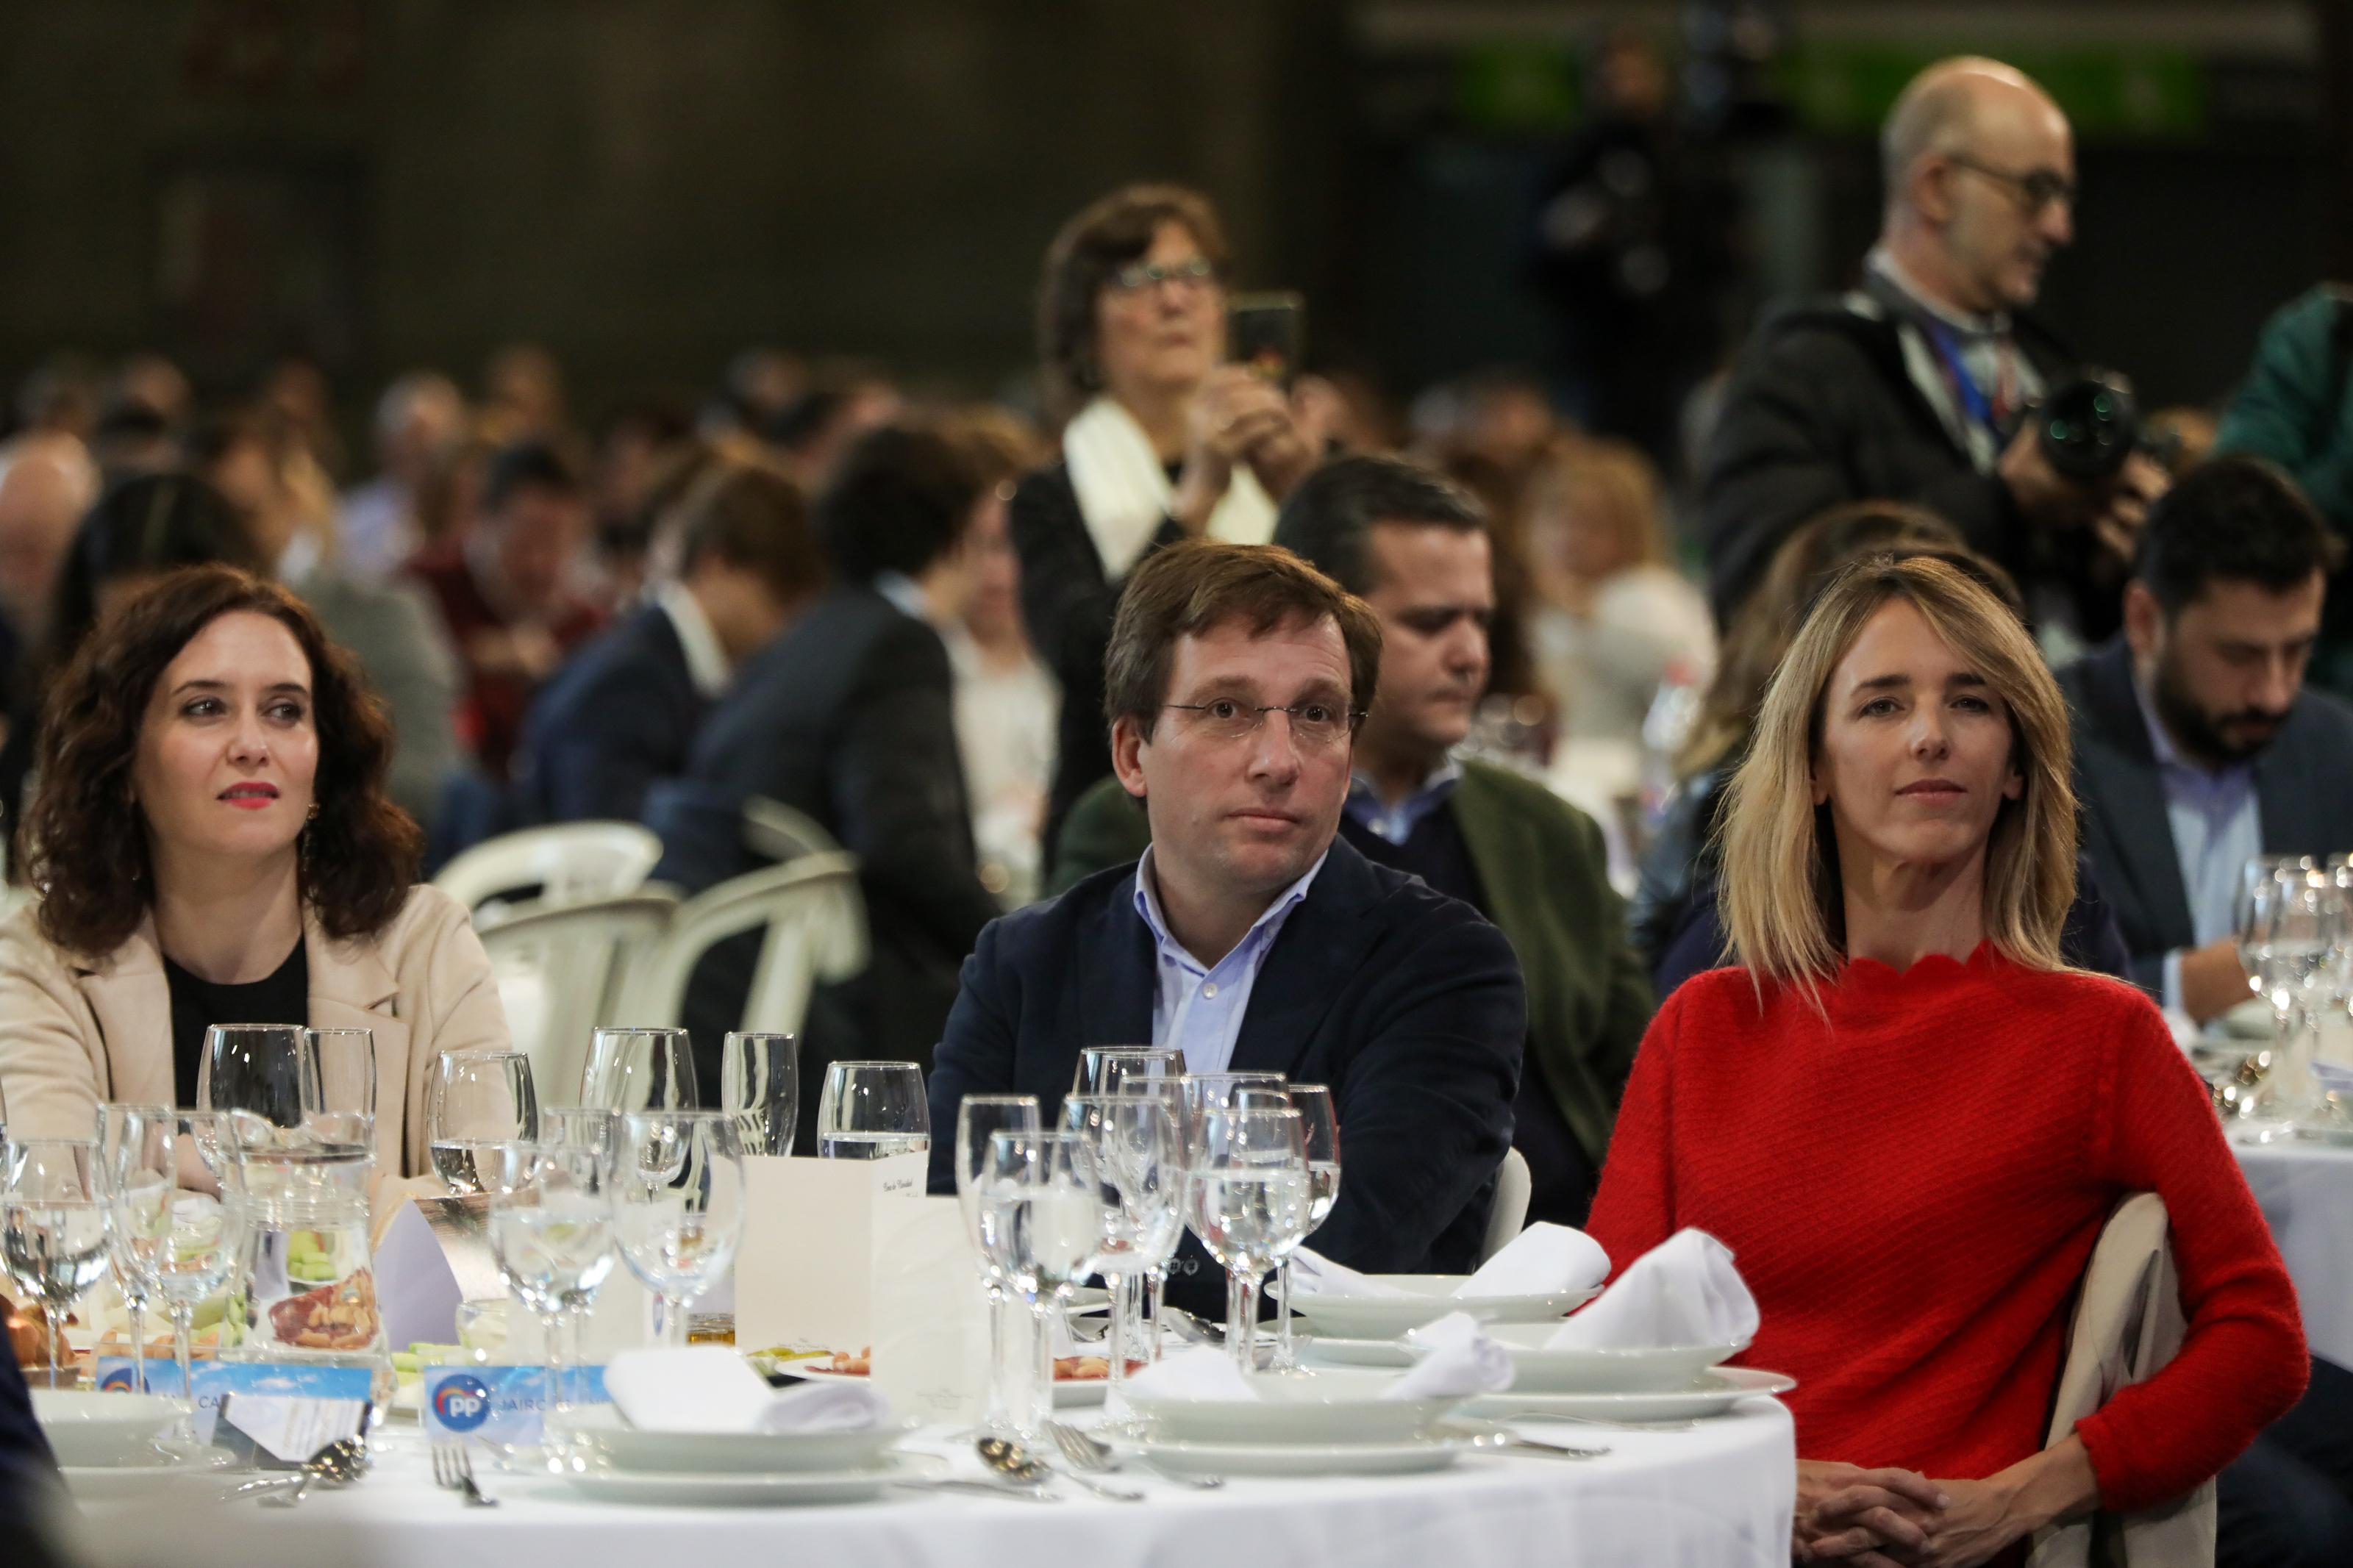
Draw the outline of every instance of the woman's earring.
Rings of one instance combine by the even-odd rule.
[[[309,805],[306,814],[306,821],[315,821],[321,813],[318,802],[314,801]]]

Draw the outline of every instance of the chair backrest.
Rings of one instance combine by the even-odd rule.
[[[454,857],[432,879],[435,886],[477,911],[491,900],[535,888],[540,900],[552,904],[617,896],[637,890],[662,856],[661,839],[638,824],[618,821],[592,821],[552,825],[501,835]]]
[[[1508,1150],[1499,1170],[1494,1197],[1482,1247],[1481,1262],[1492,1258],[1523,1231],[1532,1194],[1532,1173],[1525,1158],[1516,1148]]]
[[[638,1022],[623,1016],[621,990],[625,975],[660,942],[681,906],[677,889],[658,884],[617,896],[528,904],[479,933],[499,982],[514,1046],[528,1054],[541,1104],[575,1104],[593,1029],[604,1024]]]
[[[631,1022],[653,1027],[681,1024],[688,982],[697,963],[713,944],[744,931],[765,927],[765,935],[739,1029],[798,1034],[817,982],[844,979],[863,970],[868,959],[867,925],[853,856],[838,852],[805,855],[789,863],[723,880],[682,904],[664,938],[637,964],[625,988],[624,1005]]]
[[[769,798],[756,795],[748,797],[742,804],[744,846],[751,852],[765,859],[786,864],[810,855],[841,853],[840,845],[821,825],[803,812]]]

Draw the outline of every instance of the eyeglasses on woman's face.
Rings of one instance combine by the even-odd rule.
[[[1108,282],[1113,291],[1124,295],[1135,295],[1170,283],[1188,291],[1206,288],[1218,280],[1217,266],[1205,258],[1196,257],[1189,259],[1166,263],[1140,259],[1124,264],[1111,273]]]

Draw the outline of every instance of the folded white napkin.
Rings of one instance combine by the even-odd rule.
[[[1343,1266],[1303,1246],[1294,1252],[1292,1260],[1293,1277],[1296,1291],[1301,1296],[1408,1298],[1415,1294]]]
[[[1609,1276],[1609,1258],[1599,1243],[1579,1229],[1547,1222],[1539,1222],[1529,1226],[1490,1258],[1454,1293],[1459,1297],[1538,1295],[1593,1289]]]
[[[889,1403],[868,1384],[845,1380],[809,1384],[782,1392],[775,1390],[730,1347],[714,1345],[628,1351],[614,1355],[605,1373],[605,1387],[624,1417],[640,1430],[704,1433],[744,1433],[773,1436],[870,1430],[890,1419]]]
[[[1738,1274],[1730,1249],[1704,1232],[1686,1227],[1636,1260],[1606,1292],[1567,1320],[1545,1342],[1551,1349],[1629,1349],[1744,1344],[1753,1338],[1761,1319],[1755,1300]]]
[[[1407,1333],[1406,1344],[1428,1352],[1381,1395],[1389,1399],[1452,1397],[1504,1391],[1514,1382],[1514,1367],[1506,1348],[1482,1332],[1476,1320],[1468,1313],[1457,1311]]]
[[[1224,1401],[1258,1399],[1259,1395],[1226,1350],[1209,1347],[1198,1347],[1165,1355],[1162,1360],[1125,1378],[1125,1390],[1146,1398]]]

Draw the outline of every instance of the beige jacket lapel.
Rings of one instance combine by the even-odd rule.
[[[132,938],[93,966],[76,965],[78,984],[91,1011],[104,1048],[105,1080],[100,1098],[126,1103],[169,1105],[176,1103],[169,992],[152,916],[144,916]]]

